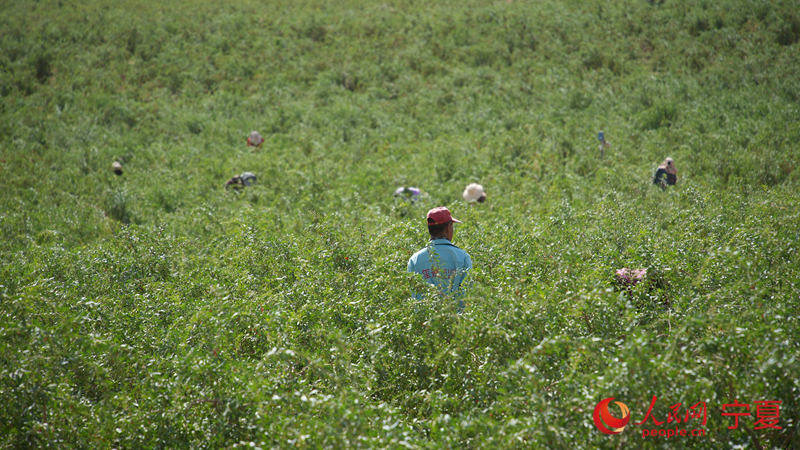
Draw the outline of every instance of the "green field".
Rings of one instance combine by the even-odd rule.
[[[147,1],[3,0],[0,27],[0,447],[124,448],[254,446],[265,447],[591,447],[799,448],[800,444],[800,6],[797,1],[411,1]],[[461,221],[453,241],[471,254],[474,266],[464,312],[405,270],[407,258],[426,244],[425,212],[446,204]],[[654,417],[663,422],[675,404],[707,403],[705,437],[642,438],[642,420],[655,394]],[[611,396],[629,406],[633,419],[624,432],[610,437],[597,430],[592,416],[596,403]],[[650,182],[656,166],[668,155],[677,161],[678,185],[663,191]],[[756,429],[758,401],[781,401],[779,429]],[[622,267],[648,268],[648,278],[629,292],[614,285],[614,271]],[[460,193],[469,182],[483,183],[490,197],[481,205],[465,204]],[[258,183],[239,192],[224,189],[225,180],[244,171],[255,172]],[[416,205],[399,201],[391,193],[402,185],[419,186],[428,195]],[[752,407],[736,430],[721,408],[737,400]],[[244,144],[251,130],[259,130],[266,140],[258,149]],[[597,136],[601,129],[611,145],[600,158]],[[425,300],[410,300],[409,293],[428,289]],[[115,159],[124,165],[123,176],[110,171]]]

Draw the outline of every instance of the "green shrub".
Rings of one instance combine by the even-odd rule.
[[[129,197],[127,191],[123,189],[115,189],[107,194],[105,209],[106,214],[111,218],[125,224],[131,223],[131,213],[129,207]]]
[[[795,4],[787,1],[661,2],[320,2],[153,2],[92,0],[80,3],[9,2],[0,20],[0,333],[0,447],[456,447],[657,448],[798,447],[798,264],[798,66]],[[474,259],[465,311],[404,269],[409,256],[426,245],[425,212],[446,204],[461,221],[453,241]],[[659,396],[654,411],[663,420],[674,403],[708,402],[707,437],[677,441],[642,440],[634,424],[617,436],[605,436],[593,426],[592,409],[603,398],[615,396],[641,421],[653,395]],[[733,431],[720,406],[735,401],[781,400],[780,430],[755,430],[752,415]],[[676,159],[679,183],[665,190],[652,185],[653,171],[667,155]],[[648,278],[629,290],[614,285],[615,269],[648,268]],[[259,182],[234,193],[224,188],[225,180],[246,170],[256,173]],[[476,180],[489,192],[483,204],[464,204],[461,189]],[[391,196],[398,186],[419,186],[425,193],[415,204]],[[266,138],[259,148],[244,144],[253,129]],[[610,145],[600,155],[596,133],[602,129]],[[114,159],[125,164],[122,176],[109,170]]]

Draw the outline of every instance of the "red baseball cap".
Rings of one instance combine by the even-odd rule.
[[[427,216],[427,221],[428,225],[439,225],[446,224],[451,222],[462,223],[460,220],[453,218],[450,212],[445,206],[434,208],[428,211]]]

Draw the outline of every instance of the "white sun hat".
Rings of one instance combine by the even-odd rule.
[[[485,200],[487,196],[482,185],[476,183],[472,183],[467,185],[462,195],[465,201],[470,202],[477,202],[481,203]]]

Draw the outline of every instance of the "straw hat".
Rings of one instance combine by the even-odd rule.
[[[472,183],[467,185],[462,195],[465,201],[470,202],[477,202],[481,203],[485,201],[487,196],[482,185],[476,183]]]

